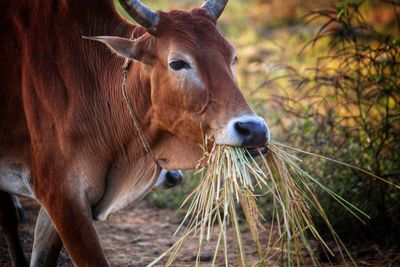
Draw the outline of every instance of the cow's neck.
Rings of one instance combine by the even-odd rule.
[[[122,67],[124,59],[117,57],[102,44],[82,39],[82,50],[83,64],[90,77],[87,81],[87,85],[81,87],[87,106],[87,101],[91,101],[92,109],[96,109],[97,116],[92,115],[97,125],[92,129],[101,129],[100,138],[105,150],[104,154],[108,156],[107,188],[98,204],[96,212],[109,214],[113,209],[117,210],[140,198],[148,191],[157,178],[159,169],[155,169],[151,158],[145,151],[134,124],[122,93]],[[75,6],[87,6],[87,10],[72,10],[71,14],[76,15],[78,34],[90,36],[101,35],[111,35],[129,38],[134,28],[119,17],[115,10],[113,0],[103,1],[70,0]],[[129,70],[128,77],[126,84],[128,98],[139,121],[146,138],[151,145],[156,138],[157,133],[150,123],[151,112],[150,83],[148,71],[144,65],[138,62],[133,62]],[[71,49],[72,53],[76,52]]]
[[[138,137],[137,129],[135,127],[122,94],[121,88],[122,82],[122,71],[123,59],[117,57],[101,44],[94,42],[86,41],[87,46],[92,48],[83,52],[92,57],[92,61],[88,63],[99,80],[99,90],[104,94],[99,96],[98,101],[105,101],[97,104],[110,104],[109,108],[102,112],[109,112],[113,113],[106,127],[113,129],[106,138],[109,140],[115,138],[116,143],[112,144],[112,148],[117,148],[116,155],[129,154],[129,161],[143,157],[144,149]],[[74,9],[72,13],[76,15],[79,22],[79,26],[83,35],[108,35],[119,36],[129,38],[135,27],[122,20],[115,10],[113,0],[108,0],[96,1],[94,6],[93,1],[87,0],[80,0],[76,1],[72,0],[71,3]],[[146,134],[147,139],[152,139],[154,132],[149,127],[149,111],[151,106],[150,95],[150,86],[148,74],[141,63],[136,62],[131,66],[126,84],[127,86],[127,92],[135,113],[140,120],[141,128]],[[75,10],[76,6],[82,7],[87,10]]]
[[[127,157],[126,161],[134,162],[144,156],[143,149],[121,92],[123,59],[117,57],[103,45],[99,43],[82,39],[82,36],[111,35],[129,38],[134,28],[120,17],[116,11],[112,0],[62,0],[34,2],[36,12],[43,14],[36,17],[43,18],[43,25],[51,25],[46,38],[43,42],[50,43],[54,42],[54,36],[60,39],[56,42],[62,45],[49,52],[60,64],[58,72],[63,75],[62,80],[66,88],[71,88],[73,94],[68,101],[68,105],[82,106],[91,106],[87,111],[93,113],[83,115],[94,119],[89,129],[97,129],[93,136],[99,136],[97,142],[102,142],[105,150],[103,154],[112,153],[108,157],[115,159],[119,157]],[[155,133],[150,128],[148,115],[151,107],[149,81],[148,75],[141,63],[135,63],[131,69],[127,85],[127,91],[135,111],[140,119],[141,126],[150,142]],[[82,113],[76,116],[83,117]],[[53,12],[48,12],[50,8]]]

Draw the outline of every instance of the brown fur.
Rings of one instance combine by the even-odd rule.
[[[96,232],[92,224],[92,216],[118,199],[125,198],[131,202],[138,199],[151,188],[157,176],[150,158],[143,149],[121,94],[121,67],[124,60],[111,54],[104,46],[82,39],[82,36],[111,35],[129,38],[133,30],[141,45],[141,62],[135,61],[128,75],[128,94],[138,116],[145,135],[162,167],[168,169],[194,168],[202,153],[200,146],[205,134],[212,135],[233,117],[251,112],[235,82],[230,67],[234,49],[222,36],[204,10],[196,9],[191,12],[175,11],[160,14],[160,25],[150,34],[142,28],[135,28],[119,17],[114,8],[112,0],[91,1],[87,0],[10,1],[0,0],[0,85],[0,159],[22,165],[30,170],[34,196],[46,210],[54,224],[75,266],[104,266],[108,264],[102,252]],[[167,54],[171,47],[179,48],[190,53],[195,60],[206,88],[196,88],[195,84],[186,88],[176,88],[168,71]]]

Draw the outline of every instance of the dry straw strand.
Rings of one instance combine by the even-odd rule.
[[[319,242],[327,253],[334,254],[320,234],[314,224],[311,211],[315,210],[323,220],[330,231],[342,257],[352,258],[332,226],[317,197],[315,188],[319,188],[327,193],[361,221],[368,216],[359,209],[325,186],[316,178],[309,174],[300,167],[301,159],[286,150],[303,153],[335,162],[348,167],[352,167],[379,179],[377,176],[351,165],[323,156],[304,151],[273,141],[268,146],[270,153],[254,158],[247,149],[214,144],[208,152],[208,137],[204,145],[204,157],[200,160],[207,163],[208,167],[199,168],[198,172],[201,177],[200,183],[185,200],[181,206],[187,206],[187,212],[175,234],[182,234],[177,242],[167,251],[148,266],[153,266],[169,253],[170,255],[166,265],[170,267],[175,260],[185,241],[191,238],[197,238],[196,267],[199,263],[202,247],[211,240],[216,226],[219,230],[212,260],[212,267],[217,264],[218,255],[222,250],[225,266],[229,266],[228,247],[229,232],[233,236],[238,266],[248,266],[245,247],[243,242],[237,207],[241,208],[260,261],[255,266],[268,266],[278,259],[281,265],[291,266],[303,264],[305,254],[309,255],[315,267],[320,265],[313,249],[311,237]],[[271,222],[269,232],[262,226],[265,221],[258,208],[257,201],[259,197],[270,197],[272,204]]]

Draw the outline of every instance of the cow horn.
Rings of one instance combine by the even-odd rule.
[[[205,0],[205,1],[201,7],[202,8],[204,8],[212,18],[216,20],[219,18],[223,11],[228,1],[229,0]]]
[[[156,27],[159,21],[159,15],[154,11],[147,7],[138,0],[119,0],[120,3],[124,9],[130,16],[133,19],[138,23],[144,27],[148,29],[150,29]]]

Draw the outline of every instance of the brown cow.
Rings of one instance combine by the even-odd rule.
[[[14,1],[0,0],[0,84],[0,190],[36,199],[42,206],[42,211],[49,217],[47,223],[53,224],[74,264],[78,266],[108,266],[91,218],[105,220],[113,213],[140,199],[154,184],[161,167],[167,169],[193,169],[202,155],[201,147],[205,135],[211,136],[216,143],[254,148],[263,145],[268,141],[269,132],[265,122],[254,114],[238,88],[233,67],[235,60],[235,50],[216,28],[216,22],[227,1],[207,0],[201,8],[190,11],[154,12],[136,0],[126,0],[121,3],[125,9],[141,26],[135,27],[123,20],[115,10],[113,0],[82,0]],[[127,93],[145,137],[157,161],[157,166],[143,147],[120,89],[122,81],[121,69],[124,59],[112,56],[104,47],[83,39],[82,35],[89,36],[111,34],[120,37],[100,37],[92,38],[104,43],[120,56],[134,60],[128,74]],[[0,205],[0,212],[4,212],[4,205]],[[130,41],[131,33],[135,39]]]

